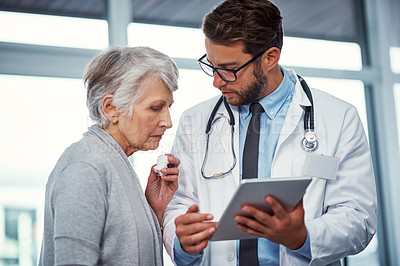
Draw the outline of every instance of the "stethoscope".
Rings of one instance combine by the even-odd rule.
[[[208,179],[217,179],[222,178],[232,172],[232,171],[236,165],[236,157],[234,149],[234,131],[235,119],[232,111],[224,96],[221,96],[212,111],[208,120],[205,133],[206,133],[206,147],[205,154],[202,166],[201,171],[203,178]],[[231,146],[233,157],[233,161],[232,165],[228,171],[216,173],[210,176],[206,176],[204,173],[205,166],[207,162],[208,158],[209,139],[212,132],[211,128],[213,124],[221,118],[214,119],[219,107],[223,103],[228,113],[229,117],[229,124],[231,127]],[[303,150],[307,152],[315,152],[318,148],[318,139],[315,132],[314,121],[314,114],[312,93],[304,79],[301,76],[297,75],[304,92],[310,101],[311,105],[305,107],[304,124],[304,136],[301,141],[300,145]]]
[[[302,87],[311,104],[310,106],[306,106],[305,108],[304,127],[304,136],[300,144],[300,145],[304,151],[308,152],[312,152],[317,150],[318,148],[318,139],[315,132],[314,121],[314,114],[312,93],[304,79],[301,76],[297,75],[301,84]]]

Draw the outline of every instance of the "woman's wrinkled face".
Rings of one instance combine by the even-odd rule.
[[[121,146],[127,155],[128,157],[134,152],[140,150],[153,150],[158,147],[164,133],[167,129],[172,127],[172,124],[169,109],[173,102],[173,96],[171,92],[159,78],[148,76],[142,80],[141,84],[139,89],[145,93],[135,102],[131,117],[118,114],[117,133],[114,137]]]

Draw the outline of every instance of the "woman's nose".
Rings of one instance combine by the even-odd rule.
[[[170,114],[169,108],[167,108],[165,114],[163,114],[163,116],[161,120],[161,126],[164,127],[168,128],[168,129],[172,127],[172,122]]]

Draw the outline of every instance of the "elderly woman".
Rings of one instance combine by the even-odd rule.
[[[172,92],[177,89],[178,70],[174,62],[167,56],[150,48],[138,47],[134,48],[111,48],[100,54],[91,61],[83,79],[87,90],[87,104],[90,116],[95,123],[79,142],[73,144],[65,150],[48,179],[46,190],[44,226],[44,235],[39,265],[162,265],[162,240],[160,226],[164,212],[177,187],[179,160],[172,155],[168,155],[168,167],[163,169],[160,177],[151,169],[146,189],[144,194],[138,178],[128,159],[135,151],[156,149],[165,131],[172,126],[169,109],[173,102]]]

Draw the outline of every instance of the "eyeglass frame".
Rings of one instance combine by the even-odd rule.
[[[201,69],[203,70],[203,72],[212,77],[214,76],[214,72],[216,72],[222,80],[226,81],[227,82],[234,82],[237,80],[237,76],[236,73],[244,68],[250,64],[266,52],[268,49],[265,50],[259,53],[248,61],[236,69],[218,68],[211,65],[207,63],[202,61],[207,55],[208,54],[205,54],[197,60]],[[234,80],[227,80],[224,78],[222,76],[219,72],[219,70],[227,71],[233,73],[233,74],[235,78]],[[207,66],[211,68],[213,70],[212,75],[205,71],[205,70],[202,66],[202,64]]]

